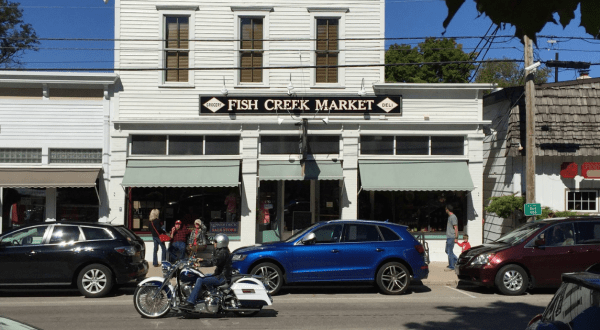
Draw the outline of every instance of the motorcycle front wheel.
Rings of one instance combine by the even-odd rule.
[[[149,318],[160,318],[167,314],[171,308],[169,299],[166,292],[164,290],[156,294],[161,287],[154,285],[144,285],[136,288],[133,298],[135,307],[137,311],[142,317]]]

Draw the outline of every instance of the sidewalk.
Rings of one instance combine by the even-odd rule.
[[[431,262],[429,265],[429,275],[427,279],[421,281],[425,286],[434,285],[443,285],[456,286],[458,283],[458,279],[454,271],[450,272],[444,271],[447,266],[447,262]],[[150,266],[149,273],[148,271],[147,277],[157,276],[162,277],[162,268]],[[212,273],[215,267],[201,267],[200,269],[204,274]]]
[[[448,266],[448,262],[430,262],[429,267],[429,274],[427,279],[422,280],[423,285],[427,286],[432,285],[444,285],[455,286],[458,284],[458,280],[457,276],[454,271],[445,271],[446,267]]]

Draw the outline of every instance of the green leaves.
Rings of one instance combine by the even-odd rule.
[[[429,38],[417,46],[413,47],[405,44],[400,45],[396,44],[390,46],[385,55],[386,64],[401,64],[397,66],[386,66],[386,81],[391,82],[424,83],[463,83],[467,82],[471,71],[474,69],[474,65],[470,63],[459,63],[453,64],[431,62],[455,62],[470,61],[475,59],[478,54],[466,54],[462,49],[462,45],[456,43],[454,39],[445,38],[441,39]],[[433,64],[413,65],[400,65],[409,63],[431,63]]]
[[[495,197],[491,197],[489,200],[491,201],[489,205],[484,209],[488,212],[494,213],[502,218],[509,218],[513,214],[514,210],[519,210],[523,211],[523,207],[525,203],[525,196],[518,197],[511,195],[505,195],[507,196]]]
[[[39,44],[37,40],[37,36],[31,24],[25,24],[22,19],[22,10],[18,8],[19,3],[10,2],[6,0],[0,0],[0,65],[5,67],[16,66],[20,65],[19,58],[25,50],[38,50],[35,46]]]
[[[501,26],[507,23],[516,27],[515,35],[522,40],[525,34],[536,43],[536,34],[540,32],[547,23],[551,23],[558,24],[554,18],[554,14],[558,15],[560,24],[565,27],[570,23],[575,16],[575,11],[580,4],[581,6],[581,21],[580,26],[584,27],[587,33],[598,39],[600,31],[600,7],[597,0],[526,0],[522,1],[508,0],[474,0],[478,11],[482,14],[488,16],[496,25]],[[448,15],[442,24],[446,29],[456,13],[466,0],[445,0],[448,8]]]
[[[477,72],[475,80],[478,83],[496,83],[500,87],[504,88],[506,87],[521,86],[525,84],[525,74],[523,66],[520,63],[514,62],[507,58],[501,59],[491,59],[487,62],[483,63]],[[534,82],[537,84],[546,82],[551,75],[552,70],[546,66],[542,66],[534,73]],[[494,60],[498,60],[498,62],[493,62]]]

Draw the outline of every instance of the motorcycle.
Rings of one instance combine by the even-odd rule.
[[[161,318],[171,311],[187,314],[224,314],[231,311],[241,316],[251,316],[257,314],[263,307],[272,305],[273,301],[262,281],[260,276],[235,274],[231,277],[231,284],[227,283],[211,289],[205,289],[198,299],[193,310],[178,308],[191,293],[198,277],[206,277],[201,271],[195,268],[197,259],[192,257],[188,259],[182,259],[173,264],[163,261],[162,265],[163,277],[149,277],[138,284],[133,297],[135,308],[142,317],[149,318]]]

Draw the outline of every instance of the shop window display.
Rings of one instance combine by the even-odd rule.
[[[99,205],[97,193],[95,188],[57,188],[57,211],[56,215],[58,220],[80,221],[91,222],[97,222],[99,214]]]
[[[467,218],[467,202],[466,193],[461,191],[452,192],[448,191],[402,191],[370,192],[361,192],[359,196],[359,219],[372,220],[388,221],[408,226],[410,231],[417,232],[445,232],[448,216],[445,212],[445,206],[449,204],[454,207],[454,213],[457,215],[459,231],[463,231]]]
[[[233,190],[239,201],[239,195],[237,188],[217,187],[182,188],[168,188],[128,188],[127,213],[129,228],[138,233],[149,233],[149,219],[150,211],[155,208],[160,210],[160,219],[167,233],[173,227],[176,220],[182,220],[183,226],[193,228],[193,224],[196,219],[201,219],[209,232],[215,233],[221,231],[227,231],[228,235],[239,235],[239,211],[240,203],[236,204],[237,213],[226,226],[227,203],[224,203]]]
[[[46,189],[42,188],[3,188],[2,220],[3,222],[2,226],[3,232],[29,224],[44,222],[46,218]]]

